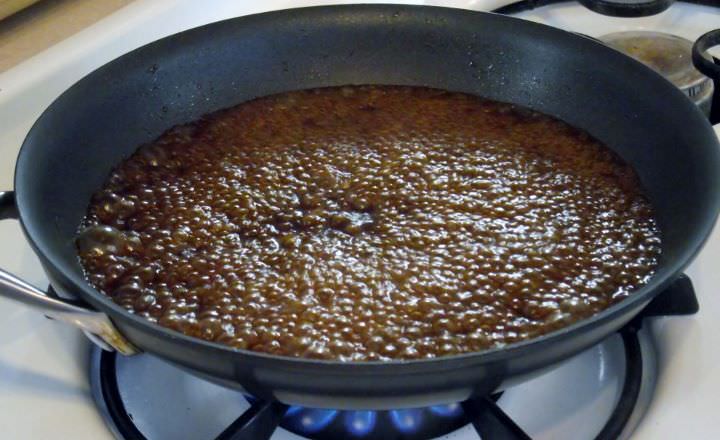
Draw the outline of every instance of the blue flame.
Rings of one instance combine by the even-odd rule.
[[[292,405],[294,406],[290,406],[286,412],[285,415],[287,417],[293,416],[299,413],[303,408],[304,407]]]
[[[462,409],[460,404],[455,403],[453,404],[432,406],[429,408],[431,412],[439,416],[444,417],[454,417],[458,416],[462,413]]]
[[[350,411],[345,414],[345,423],[347,428],[350,433],[356,436],[364,436],[373,430],[376,420],[376,411]]]
[[[401,431],[405,433],[409,433],[417,431],[419,428],[422,420],[421,413],[422,409],[404,409],[402,410],[394,410],[390,411],[391,418],[395,426]]]
[[[283,427],[301,435],[312,435],[329,428],[333,432],[340,432],[344,431],[343,438],[353,438],[361,440],[377,429],[385,430],[389,428],[386,423],[391,423],[395,429],[404,434],[417,434],[424,426],[424,417],[428,417],[428,412],[434,416],[449,419],[461,417],[463,413],[462,405],[456,404],[438,405],[425,408],[403,409],[377,412],[368,410],[345,411],[326,409],[308,408],[295,405],[289,406],[283,418]],[[250,396],[246,396],[249,403],[256,404],[258,400]],[[385,418],[385,414],[389,415],[389,419]]]
[[[302,408],[301,411],[297,411],[291,418],[291,424],[295,425],[296,429],[302,432],[314,433],[323,429],[333,421],[338,414],[338,410],[314,409]]]

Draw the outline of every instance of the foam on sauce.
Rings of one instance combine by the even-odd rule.
[[[660,240],[651,209],[632,170],[602,144],[560,121],[528,110],[468,95],[423,88],[384,86],[357,86],[292,92],[254,100],[207,116],[196,123],[173,128],[117,166],[102,189],[94,195],[76,245],[89,282],[131,312],[189,335],[241,348],[282,355],[358,361],[426,358],[487,349],[540,335],[588,317],[628,296],[651,277],[660,254]]]

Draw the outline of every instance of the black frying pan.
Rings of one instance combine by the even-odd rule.
[[[70,88],[43,113],[26,138],[17,161],[14,192],[0,196],[3,216],[18,216],[56,291],[76,295],[102,314],[77,308],[59,300],[49,301],[42,293],[3,272],[0,277],[0,292],[87,328],[121,350],[130,352],[130,344],[221,383],[241,388],[259,397],[315,407],[382,409],[455,402],[529,378],[605,338],[633,318],[652,298],[671,285],[698,252],[715,222],[720,200],[720,149],[710,125],[684,95],[650,69],[592,40],[552,28],[498,15],[432,7],[360,5],[286,10],[225,21],[184,32],[140,48],[100,68]],[[655,277],[627,300],[570,327],[527,341],[483,352],[416,361],[349,363],[288,358],[236,349],[188,337],[130,314],[84,282],[73,240],[92,193],[101,186],[112,167],[138,147],[170,127],[252,98],[290,90],[346,84],[420,85],[471,93],[493,99],[520,104],[565,120],[603,141],[635,167],[655,208],[663,240],[663,257]]]

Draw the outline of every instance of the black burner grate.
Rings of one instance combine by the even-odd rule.
[[[493,12],[510,15],[539,8],[561,3],[577,3],[577,0],[520,0],[508,4],[491,11]],[[718,0],[678,0],[679,3],[687,3],[713,7],[714,6],[718,6]]]
[[[426,408],[388,411],[342,411],[289,406],[279,402],[268,402],[247,398],[252,405],[218,436],[216,440],[269,439],[279,426],[306,439],[321,440],[344,438],[362,440],[421,440],[434,438],[453,432],[471,422],[483,440],[522,440],[531,438],[495,403],[500,394],[487,397],[474,398],[456,405],[443,405]],[[636,324],[631,324],[621,332],[625,349],[626,365],[626,376],[621,396],[614,411],[596,440],[614,440],[619,436],[633,412],[639,394],[642,377],[642,359]],[[126,440],[142,440],[146,439],[126,410],[118,386],[116,366],[117,353],[103,351],[100,357],[99,382],[103,399],[109,415],[119,434]]]

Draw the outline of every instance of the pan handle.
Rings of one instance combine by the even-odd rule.
[[[716,29],[708,32],[701,36],[694,44],[692,48],[692,59],[693,63],[698,70],[705,75],[716,81],[720,81],[720,66],[714,63],[712,56],[706,51],[714,46],[720,45],[720,29]]]
[[[135,354],[139,351],[123,337],[106,314],[101,312],[79,306],[63,300],[50,297],[44,292],[0,268],[0,295],[36,309],[52,319],[65,322],[82,329],[92,341],[104,349],[109,350],[115,350],[125,355]],[[0,219],[18,218],[18,215],[13,192],[0,192]]]

